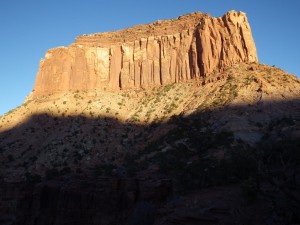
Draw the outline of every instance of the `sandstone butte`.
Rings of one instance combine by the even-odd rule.
[[[224,68],[240,62],[252,63],[258,61],[256,49],[246,14],[242,12],[230,11],[223,16],[215,18],[207,14],[197,12],[181,16],[176,19],[160,20],[153,23],[140,25],[117,31],[78,36],[75,42],[67,47],[60,47],[48,50],[44,59],[41,59],[40,66],[33,91],[31,97],[36,98],[44,95],[75,90],[120,90],[144,88],[174,83],[207,76],[214,71],[220,71]]]

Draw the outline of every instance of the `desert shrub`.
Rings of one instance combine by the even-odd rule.
[[[272,199],[274,210],[277,215],[288,220],[284,224],[296,223],[300,222],[300,186],[298,178],[300,173],[300,168],[299,164],[300,158],[300,140],[298,139],[286,138],[274,140],[271,136],[259,143],[258,148],[260,155],[260,176],[273,188],[273,192],[263,193],[267,197]]]
[[[261,171],[262,176],[268,180],[274,185],[279,185],[288,189],[290,188],[299,189],[299,184],[297,184],[296,177],[299,175],[300,171],[299,163],[300,159],[300,139],[288,139],[290,138],[275,141],[271,137],[263,142],[259,145],[261,164],[262,164]],[[300,203],[300,197],[299,200]]]
[[[214,174],[214,179],[216,184],[236,183],[243,182],[251,177],[257,179],[258,179],[259,175],[259,160],[256,153],[255,149],[247,148],[242,147],[242,145],[240,145],[234,149],[229,150],[225,158],[220,161],[215,169]]]
[[[177,191],[178,191],[182,193],[188,192],[190,190],[207,187],[212,185],[212,175],[217,161],[215,159],[211,158],[202,158],[197,161],[190,161],[186,163],[182,166],[180,170],[177,171],[175,178],[175,183],[177,186]]]

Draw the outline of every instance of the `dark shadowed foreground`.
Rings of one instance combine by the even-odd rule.
[[[299,161],[300,157],[300,121],[299,100],[259,103],[252,105],[228,106],[222,109],[208,111],[200,110],[188,116],[173,116],[168,122],[158,122],[147,125],[131,123],[123,123],[113,118],[61,117],[51,117],[46,114],[33,116],[23,124],[0,134],[1,164],[0,224],[44,225],[87,224],[91,225],[104,224],[244,224],[285,224],[300,223]],[[248,125],[243,127],[245,119]]]

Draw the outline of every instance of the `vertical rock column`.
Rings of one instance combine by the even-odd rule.
[[[198,54],[198,58],[200,59],[199,68],[200,66],[201,75],[206,75],[216,70],[220,70],[225,67],[241,62],[257,62],[257,57],[256,48],[252,36],[250,27],[245,14],[241,12],[230,11],[222,17],[205,19],[199,25],[197,33],[199,41],[197,45],[199,49]]]

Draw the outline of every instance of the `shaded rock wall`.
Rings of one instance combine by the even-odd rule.
[[[0,198],[1,202],[0,209],[0,224],[31,225],[56,225],[71,224],[75,225],[90,224],[128,224],[125,222],[131,219],[133,211],[137,206],[139,202],[150,202],[154,204],[163,202],[170,196],[172,189],[172,182],[168,179],[151,179],[147,180],[133,179],[105,178],[94,178],[83,176],[80,176],[43,182],[38,184],[14,183],[11,184],[7,183],[0,184],[0,188],[2,195]]]
[[[206,14],[198,13],[189,14],[172,20],[158,21],[152,24],[138,26],[119,31],[89,35],[84,35],[77,38],[75,43],[67,47],[61,47],[49,50],[41,61],[34,89],[33,96],[36,97],[56,92],[61,92],[73,90],[89,90],[94,89],[111,90],[145,88],[179,82],[206,75],[215,70],[220,70],[225,67],[240,62],[254,62],[258,60],[255,46],[250,27],[245,14],[241,12],[230,11],[222,17],[214,18]]]

